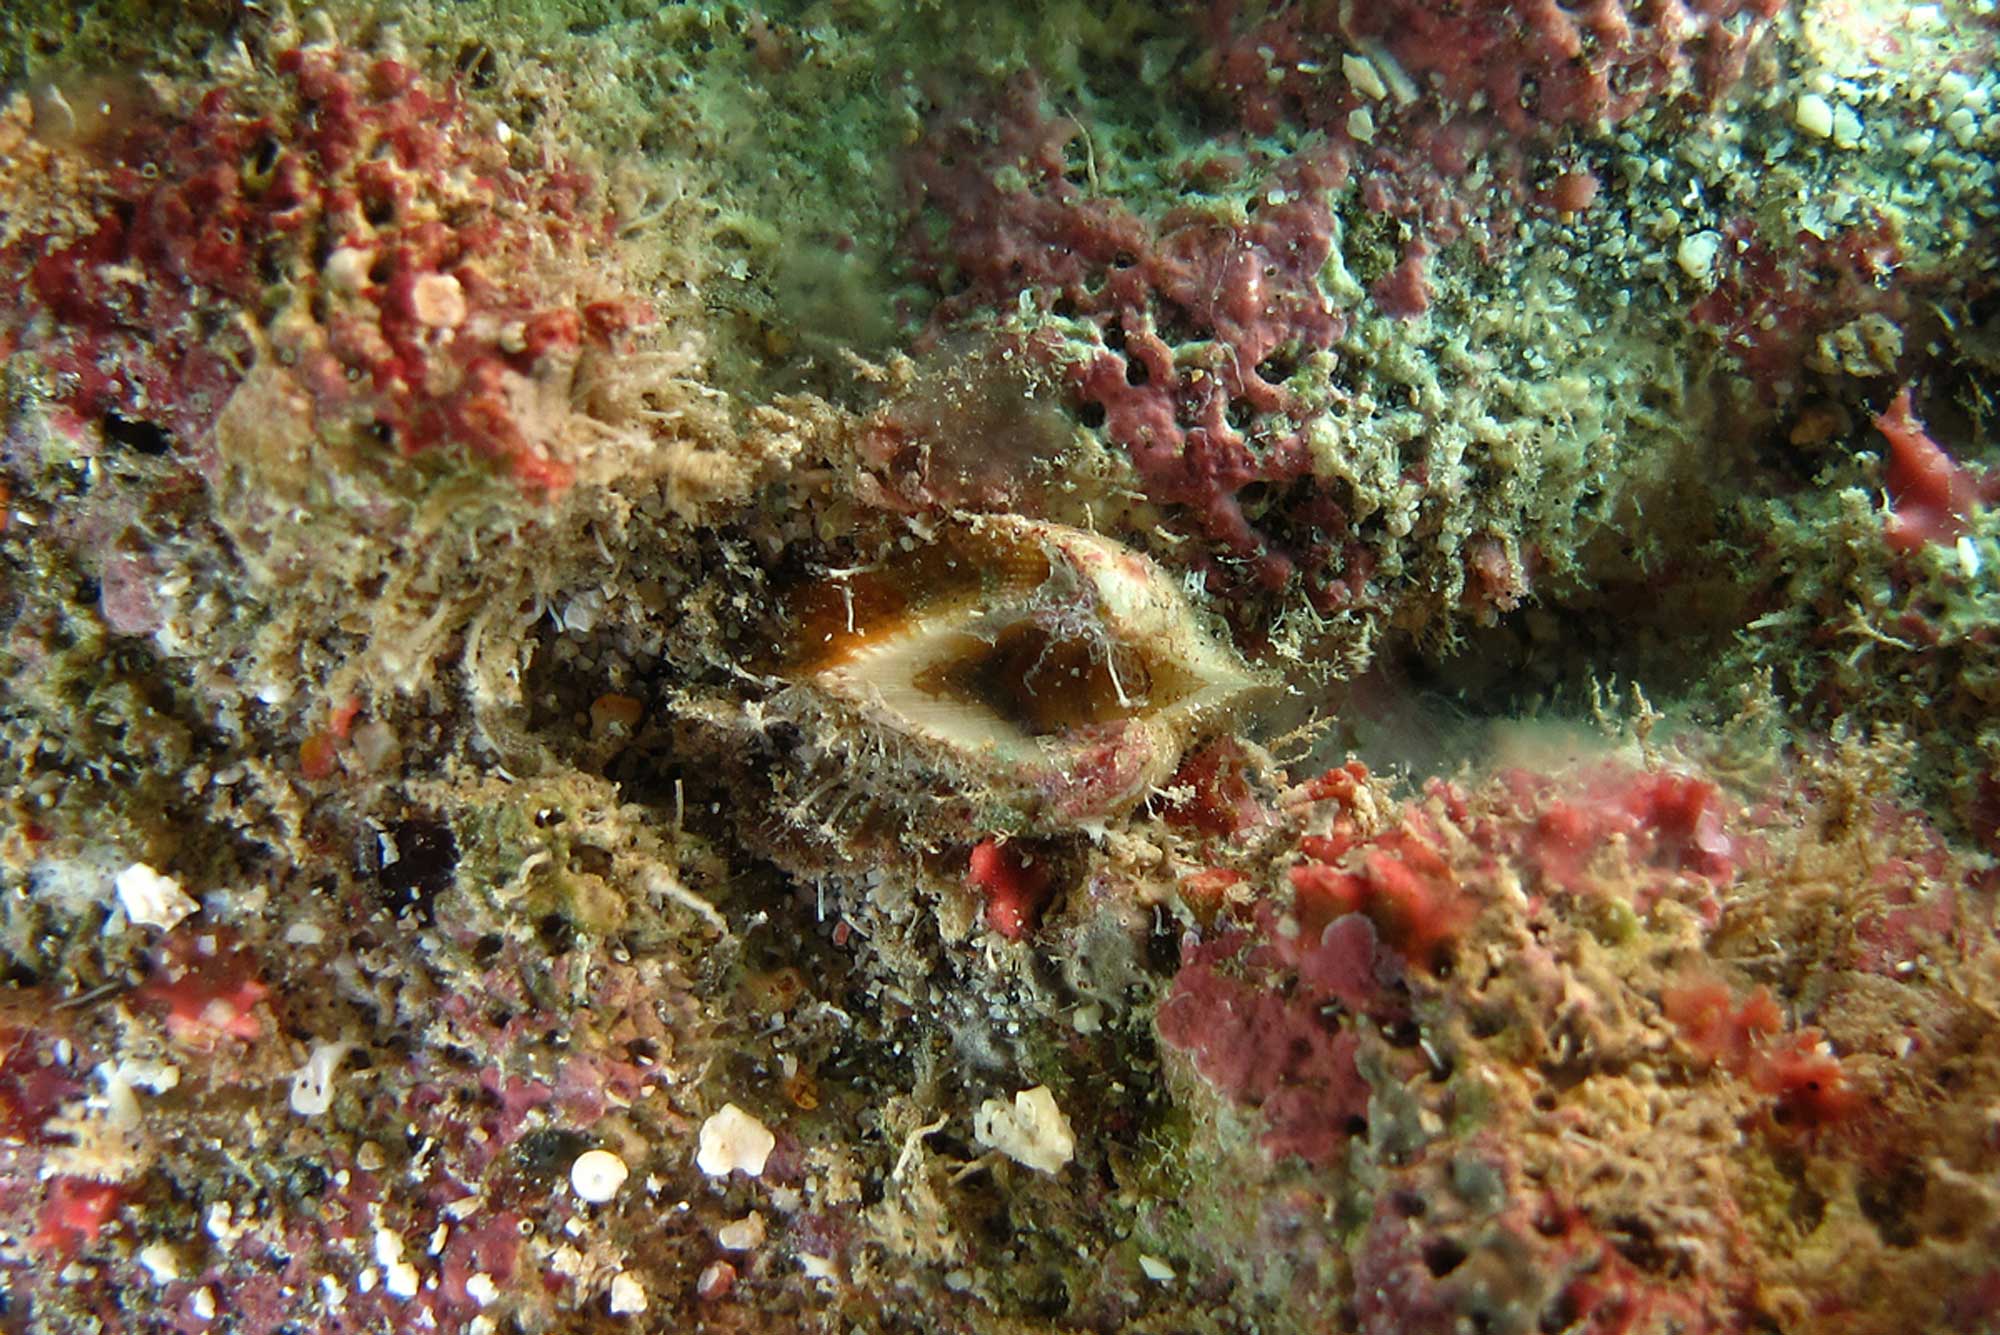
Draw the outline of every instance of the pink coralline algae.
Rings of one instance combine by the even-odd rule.
[[[1303,435],[1273,427],[1295,400],[1285,381],[1301,357],[1330,347],[1346,324],[1317,282],[1335,235],[1327,194],[1346,174],[1336,158],[1305,156],[1271,173],[1263,205],[1240,226],[1191,207],[1148,218],[1069,180],[1074,158],[1087,150],[1080,126],[1045,109],[1036,80],[1014,79],[970,120],[945,124],[922,145],[907,171],[912,192],[945,218],[946,232],[935,245],[915,233],[916,260],[931,275],[951,271],[964,288],[941,308],[955,318],[1030,291],[1042,310],[1083,330],[1081,345],[1046,328],[1027,338],[1034,359],[1059,366],[1085,414],[1127,453],[1152,500],[1189,508],[1199,526],[1229,553],[1255,558],[1260,580],[1273,587],[1288,578],[1296,560],[1248,518],[1238,496],[1253,485],[1281,486],[1310,474]],[[1320,566],[1346,526],[1335,507],[1308,502],[1324,533],[1313,541]],[[1210,167],[1188,164],[1191,186]]]
[[[1820,1032],[1809,1028],[1787,1037],[1781,1036],[1783,1014],[1767,989],[1759,988],[1738,1005],[1726,985],[1710,981],[1672,989],[1661,995],[1666,1017],[1678,1025],[1690,1046],[1731,1074],[1748,1080],[1755,1089],[1774,1098],[1770,1115],[1775,1126],[1810,1130],[1845,1120],[1865,1106],[1862,1094],[1851,1086],[1837,1058],[1822,1049]]]
[[[55,1137],[46,1127],[50,1118],[66,1103],[81,1095],[82,1085],[74,1073],[53,1059],[57,1040],[28,1026],[24,1015],[18,1025],[0,1017],[0,1139],[42,1145]]]
[[[1975,1156],[1948,1107],[1907,1087],[1889,1057],[1900,1041],[1865,1017],[1894,995],[1904,1054],[1924,1070],[1951,1059],[1953,1021],[1922,1003],[1912,975],[1991,948],[1990,906],[1965,897],[1977,880],[1913,814],[1885,803],[1869,807],[1852,833],[1799,820],[1821,800],[1813,785],[1782,784],[1742,803],[1695,764],[1650,769],[1602,761],[1549,775],[1514,769],[1469,786],[1437,783],[1401,804],[1366,800],[1369,777],[1346,768],[1290,791],[1282,804],[1304,857],[1281,879],[1227,884],[1232,906],[1197,916],[1156,1023],[1194,1079],[1255,1119],[1257,1155],[1242,1170],[1289,1182],[1302,1161],[1337,1199],[1342,1181],[1361,1189],[1368,1223],[1348,1239],[1355,1315],[1364,1332],[1455,1331],[1474,1325],[1614,1332],[1743,1330],[1788,1307],[1812,1263],[1791,1256],[1789,1228],[1752,1217],[1761,1160],[1723,1159],[1711,1138],[1744,1136],[1783,1161],[1814,1155],[1831,1181],[1850,1181],[1874,1227],[1899,1236],[1903,1206],[1884,1199],[1910,1171],[1889,1143],[1942,1143]],[[1754,904],[1799,874],[1871,878],[1884,891],[1821,982],[1783,994],[1731,967],[1746,929],[1717,913],[1719,892]],[[1842,841],[1854,837],[1901,853],[1861,867]],[[1790,917],[1762,929],[1799,940],[1806,922]],[[1646,1165],[1684,1158],[1677,1182]],[[1852,1303],[1836,1283],[1825,1301]]]
[[[1889,10],[1831,0],[1177,0],[1154,4],[620,4],[71,6],[30,0],[0,26],[0,1114],[0,1328],[103,1335],[836,1331],[1323,1331],[1341,1335],[1891,1335],[1991,1329],[2000,1317],[2000,539],[1997,29],[1974,0]]]
[[[1510,828],[1505,822],[1487,828],[1486,837],[1499,849],[1535,869],[1545,887],[1573,892],[1586,891],[1593,882],[1590,863],[1615,840],[1642,879],[1633,889],[1636,907],[1649,908],[1655,895],[1674,885],[1703,884],[1718,892],[1733,882],[1744,839],[1726,832],[1728,803],[1713,781],[1682,773],[1632,774],[1608,767],[1563,791],[1524,771],[1512,771],[1503,777],[1528,820]],[[1712,892],[1700,901],[1707,916],[1719,912],[1719,901]]]
[[[1835,358],[1859,373],[1886,374],[1895,371],[1904,351],[1899,343],[1846,350],[1833,345],[1844,329],[1868,329],[1857,321],[1904,323],[1912,317],[1912,298],[1925,284],[1924,276],[1902,274],[1907,259],[1894,225],[1874,219],[1820,237],[1804,231],[1788,237],[1767,237],[1748,219],[1735,219],[1723,225],[1714,286],[1694,300],[1688,312],[1697,325],[1712,332],[1765,399],[1774,403],[1796,392],[1810,362]]]
[[[1471,225],[1505,237],[1514,225],[1495,203],[1541,203],[1561,213],[1586,208],[1596,193],[1596,177],[1573,166],[1559,170],[1570,131],[1604,131],[1656,106],[1712,109],[1742,78],[1751,55],[1781,7],[1779,0],[1710,0],[1692,5],[1640,6],[1605,0],[1580,8],[1483,0],[1446,9],[1413,0],[1366,6],[1298,5],[1267,13],[1231,0],[1208,4],[1204,27],[1212,50],[1210,81],[1253,136],[1295,125],[1323,133],[1353,167],[1369,211],[1411,221],[1420,229],[1386,293],[1392,314],[1422,311],[1424,238],[1449,242]]]
[[[1412,0],[1362,6],[1300,5],[1244,25],[1239,0],[1218,0],[1208,7],[1210,30],[1217,47],[1218,83],[1240,97],[1246,124],[1263,133],[1292,118],[1323,125],[1356,103],[1329,102],[1323,71],[1337,67],[1343,49],[1385,52],[1411,84],[1456,109],[1483,111],[1496,129],[1511,135],[1547,136],[1566,125],[1616,125],[1657,100],[1680,98],[1711,105],[1741,77],[1755,41],[1782,8],[1781,0],[1696,0],[1695,4],[1637,5],[1604,0],[1581,6],[1477,0],[1448,8]]]
[[[185,930],[172,934],[160,948],[151,974],[136,994],[143,1004],[162,1013],[168,1032],[181,1043],[204,1048],[226,1038],[253,1042],[265,1035],[265,1023],[259,1012],[271,991],[257,977],[257,960],[234,941],[230,932],[213,932],[199,935]]]
[[[1352,887],[1328,885],[1332,869],[1313,862],[1292,869],[1293,903],[1288,917],[1273,900],[1257,903],[1244,921],[1221,923],[1209,939],[1191,939],[1156,1021],[1166,1044],[1188,1053],[1197,1072],[1233,1100],[1258,1109],[1266,1128],[1259,1141],[1274,1156],[1293,1154],[1315,1164],[1333,1161],[1350,1137],[1366,1130],[1369,1088],[1356,1067],[1359,1017],[1388,1018],[1403,1011],[1391,987],[1406,969],[1405,947],[1422,953],[1449,936],[1460,919],[1458,905],[1440,906],[1420,878],[1439,869],[1435,859],[1414,851],[1422,842],[1395,831],[1371,849],[1370,871],[1388,885],[1357,876]],[[1205,885],[1183,886],[1199,916],[1212,916]],[[1307,835],[1313,852],[1332,857],[1334,840]],[[1424,871],[1414,873],[1398,854],[1413,855]]]
[[[1350,917],[1312,948],[1255,942],[1245,933],[1229,930],[1189,951],[1157,1018],[1162,1040],[1189,1054],[1196,1072],[1232,1099],[1258,1109],[1265,1127],[1259,1142],[1274,1156],[1293,1154],[1316,1164],[1334,1159],[1352,1135],[1365,1130],[1369,1090],[1354,1064],[1359,1037],[1336,1017],[1342,1007],[1373,996],[1374,933],[1365,921]]]
[[[1354,913],[1368,918],[1386,943],[1418,962],[1432,961],[1469,918],[1471,906],[1461,897],[1455,875],[1437,845],[1434,824],[1416,813],[1405,826],[1358,843],[1342,837],[1303,836],[1300,849],[1312,859],[1292,867],[1287,874],[1295,895],[1295,914],[1308,933]],[[1341,870],[1335,863],[1345,861],[1353,870]]]
[[[1062,382],[1081,422],[1128,459],[1144,496],[1202,542],[1175,554],[1222,592],[1272,594],[1296,581],[1320,613],[1378,605],[1377,569],[1391,560],[1349,491],[1327,473],[1328,439],[1310,424],[1354,405],[1338,345],[1362,317],[1420,320],[1435,303],[1433,272],[1443,248],[1460,242],[1490,258],[1514,239],[1524,207],[1567,216],[1590,207],[1601,184],[1570,144],[1656,108],[1713,108],[1738,83],[1777,6],[1736,0],[1656,11],[1606,2],[1577,12],[1554,6],[1287,6],[1268,12],[1218,2],[1194,15],[1203,48],[1188,77],[1234,124],[1201,150],[1168,155],[1145,190],[1110,188],[1101,177],[1115,169],[1082,121],[1050,103],[1037,76],[1025,72],[984,93],[939,93],[940,110],[905,162],[905,183],[920,216],[906,237],[910,267],[939,293],[930,337],[985,324],[1003,346]],[[1523,554],[1505,556],[1504,577],[1469,579],[1468,604],[1511,610],[1527,591]],[[1359,243],[1357,217],[1379,220],[1381,236]],[[1409,461],[1408,481],[1426,482],[1425,462]]]
[[[83,140],[35,146],[52,178],[60,162],[70,197],[42,217],[31,211],[0,239],[0,273],[13,275],[0,323],[47,368],[53,400],[78,422],[105,422],[109,432],[159,430],[202,459],[221,407],[252,361],[275,358],[303,385],[323,437],[412,455],[448,444],[496,461],[531,489],[562,488],[570,474],[520,418],[530,385],[589,344],[604,345],[650,317],[644,304],[611,291],[595,296],[550,262],[602,237],[606,223],[583,174],[559,166],[517,171],[500,141],[474,127],[455,92],[431,88],[408,64],[304,47],[277,57],[275,92],[212,88],[187,107],[151,107],[137,92]],[[32,146],[37,129],[11,128],[17,152]]]

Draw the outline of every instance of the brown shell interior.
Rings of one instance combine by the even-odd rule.
[[[1191,673],[1144,645],[1122,642],[1074,605],[1084,594],[1066,588],[1048,598],[1050,615],[1025,616],[990,635],[968,633],[954,638],[910,684],[935,698],[985,708],[1028,735],[1040,737],[1138,717],[1170,706],[1197,688]],[[793,673],[809,676],[849,663],[860,650],[904,631],[923,617],[961,615],[981,605],[1030,601],[1055,575],[1050,559],[1039,543],[1016,534],[967,527],[867,571],[824,576],[802,587],[791,602],[797,635],[790,663]]]

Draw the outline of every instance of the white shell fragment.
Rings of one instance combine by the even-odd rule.
[[[170,929],[196,911],[200,906],[183,891],[178,881],[162,874],[143,863],[135,863],[118,873],[114,880],[114,887],[128,919],[136,925]]]
[[[755,1117],[731,1102],[710,1116],[700,1129],[696,1164],[709,1177],[724,1177],[739,1170],[752,1178],[760,1176],[775,1145],[775,1135]]]
[[[1075,1143],[1073,1129],[1045,1085],[1018,1092],[1011,1105],[999,1099],[988,1099],[977,1112],[974,1121],[974,1136],[981,1145],[998,1150],[1010,1158],[1037,1171],[1053,1174],[1073,1160]]]
[[[602,1148],[583,1152],[573,1163],[570,1174],[572,1189],[579,1198],[588,1203],[603,1204],[613,1200],[629,1175],[629,1168],[618,1155]]]

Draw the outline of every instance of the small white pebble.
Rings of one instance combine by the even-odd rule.
[[[608,1150],[594,1149],[580,1154],[572,1166],[570,1176],[572,1188],[579,1198],[592,1204],[603,1204],[615,1198],[629,1174],[629,1169],[620,1157]]]
[[[1959,566],[1965,578],[1969,580],[1976,579],[1982,569],[1982,558],[1977,546],[1969,535],[1960,535],[1955,542],[1955,552]]]
[[[1366,107],[1358,107],[1350,111],[1346,119],[1347,130],[1355,140],[1365,143],[1372,142],[1375,132],[1375,125],[1371,111]]]
[[[1342,56],[1342,71],[1348,82],[1364,95],[1372,99],[1380,99],[1387,95],[1389,89],[1371,61],[1365,56],[1349,53]]]
[[[621,1271],[611,1281],[608,1299],[608,1311],[613,1316],[636,1315],[647,1310],[648,1303],[646,1293],[640,1282],[629,1274]]]
[[[710,1116],[701,1127],[696,1161],[703,1174],[712,1177],[723,1177],[740,1170],[750,1177],[760,1177],[775,1143],[775,1136],[759,1120],[731,1102]]]
[[[428,273],[417,279],[411,288],[411,311],[420,324],[435,328],[451,328],[462,324],[469,314],[462,286],[454,276],[448,274]]]
[[[1683,236],[1675,252],[1676,265],[1693,280],[1705,281],[1712,277],[1714,265],[1721,248],[1722,238],[1715,231],[1702,231]]]
[[[142,1247],[136,1256],[140,1264],[159,1283],[170,1283],[180,1278],[180,1264],[178,1255],[173,1248],[163,1243],[155,1242]]]
[[[247,1226],[236,1224],[232,1205],[224,1199],[211,1202],[204,1219],[204,1230],[219,1243],[226,1247],[244,1232]]]
[[[581,635],[592,632],[605,614],[605,600],[601,590],[588,590],[569,600],[563,608],[560,615],[561,623],[566,630]]]
[[[394,728],[386,722],[375,720],[361,725],[354,730],[352,741],[353,752],[365,771],[372,774],[381,773],[400,763],[402,752],[400,740]]]
[[[549,1255],[548,1264],[556,1274],[572,1279],[580,1278],[585,1272],[586,1264],[583,1254],[575,1247],[566,1243],[555,1248]]]
[[[476,1272],[466,1279],[464,1286],[467,1295],[482,1307],[489,1305],[498,1298],[500,1290],[492,1277],[484,1272]]]
[[[346,295],[360,294],[368,285],[368,273],[372,263],[372,251],[355,247],[339,247],[329,254],[322,270],[323,279],[330,290]]]
[[[1793,120],[1801,131],[1818,138],[1828,138],[1834,131],[1834,113],[1832,105],[1825,97],[1817,93],[1808,93],[1799,97],[1794,107]]]
[[[383,1286],[388,1293],[399,1298],[407,1299],[415,1296],[419,1286],[419,1278],[415,1267],[404,1259],[405,1243],[399,1232],[377,1223],[374,1238],[375,1258],[383,1273]]]
[[[190,1299],[190,1311],[198,1319],[204,1321],[212,1320],[216,1316],[217,1310],[215,1295],[211,1287],[204,1287],[195,1291]]]
[[[1961,148],[1971,148],[1979,136],[1979,121],[1972,111],[1965,107],[1959,107],[1948,114],[1943,121],[1944,128]]]
[[[146,1090],[155,1095],[164,1094],[178,1087],[181,1079],[181,1070],[170,1062],[124,1058],[111,1071],[100,1065],[99,1074],[105,1077],[109,1087],[117,1083]],[[110,1094],[108,1087],[107,1094],[109,1101],[116,1102],[116,1096]]]
[[[1846,103],[1835,106],[1832,134],[1835,143],[1839,148],[1850,149],[1859,146],[1865,137],[1865,128],[1858,114]]]
[[[1175,1278],[1176,1271],[1165,1261],[1147,1254],[1140,1254],[1138,1261],[1140,1268],[1147,1278],[1157,1282],[1165,1282]]]
[[[749,1251],[761,1246],[766,1237],[766,1226],[763,1217],[757,1211],[751,1211],[744,1217],[721,1226],[716,1232],[717,1244],[726,1251]]]
[[[135,863],[118,873],[114,880],[114,887],[129,921],[136,925],[170,929],[199,909],[199,904],[183,892],[179,882],[142,863]]]

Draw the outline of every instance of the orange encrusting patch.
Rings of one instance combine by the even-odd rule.
[[[94,1242],[116,1213],[124,1198],[124,1188],[116,1183],[98,1181],[64,1174],[52,1179],[37,1219],[38,1229],[28,1242],[31,1249],[68,1261],[81,1246]]]
[[[1710,979],[1667,990],[1661,999],[1664,1012],[1698,1056],[1743,1079],[1772,1099],[1771,1120],[1776,1126],[1810,1131],[1846,1120],[1862,1109],[1866,1098],[1851,1082],[1837,1057],[1820,1049],[1820,1032],[1810,1028],[1782,1038],[1783,1014],[1768,988],[1759,986],[1738,1006],[1727,984]]]
[[[1356,912],[1369,918],[1384,943],[1404,953],[1414,962],[1429,968],[1476,917],[1479,905],[1462,890],[1448,862],[1426,839],[1411,829],[1398,829],[1373,837],[1361,847],[1359,869],[1350,872],[1321,862],[1307,862],[1290,868],[1289,877],[1295,896],[1295,912],[1303,930],[1314,940],[1334,919]],[[1355,847],[1344,840],[1315,841],[1307,851],[1340,855]]]

